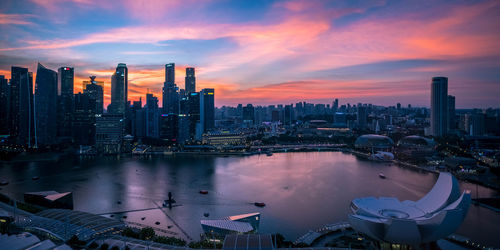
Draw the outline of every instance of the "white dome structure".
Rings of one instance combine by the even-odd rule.
[[[464,191],[461,195],[457,180],[449,173],[440,173],[439,178],[429,193],[417,201],[410,201],[406,200],[402,202],[395,198],[389,197],[379,197],[381,198],[370,197],[354,199],[351,203],[351,209],[353,213],[349,215],[349,219],[350,223],[354,229],[374,239],[395,244],[419,245],[419,244],[432,242],[445,237],[455,232],[464,220],[471,202],[470,191]]]

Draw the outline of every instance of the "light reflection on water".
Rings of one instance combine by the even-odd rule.
[[[209,213],[209,218],[218,218],[241,213],[262,212],[260,231],[264,233],[280,232],[292,240],[309,230],[318,228],[325,224],[347,220],[350,200],[358,197],[371,196],[394,196],[400,199],[416,200],[425,194],[437,179],[436,175],[404,168],[385,163],[378,163],[361,160],[352,155],[338,152],[277,153],[271,156],[257,155],[246,157],[175,157],[159,159],[103,158],[86,160],[72,159],[55,163],[41,162],[5,164],[0,168],[0,175],[11,182],[0,191],[21,199],[24,192],[45,190],[68,191],[74,192],[75,209],[98,214],[114,214],[114,218],[128,217],[124,220],[169,230],[186,239],[183,231],[192,238],[197,239],[202,230],[199,221],[205,218],[203,213]],[[458,233],[489,245],[500,246],[500,240],[492,236],[500,223],[500,215],[487,209],[473,206]],[[168,196],[171,191],[177,204],[172,209],[158,208]],[[479,187],[478,192],[481,197],[499,195],[495,191]],[[472,189],[475,197],[475,185],[462,183],[462,187]],[[253,202],[265,202],[267,207],[259,208],[254,206]],[[210,191],[207,195],[198,194],[201,189]],[[387,179],[378,178],[378,172],[383,172]],[[37,181],[30,180],[32,176],[41,176]],[[153,208],[152,209],[132,212],[123,211]],[[183,229],[177,228],[176,223]]]

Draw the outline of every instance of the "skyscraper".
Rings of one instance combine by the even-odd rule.
[[[10,136],[16,139],[16,143],[20,145],[25,145],[31,148],[34,144],[34,130],[33,85],[33,77],[32,72],[28,72],[28,68],[15,67],[11,67],[10,96]]]
[[[93,145],[95,142],[95,125],[96,108],[95,99],[91,97],[89,93],[79,93],[74,95],[74,110],[72,126],[73,128],[72,134],[73,138],[73,142],[77,145]]]
[[[42,145],[50,145],[56,143],[57,129],[57,73],[54,71],[46,68],[42,64],[38,63],[35,87],[35,98],[34,96],[35,104],[35,144],[39,146]]]
[[[72,134],[72,123],[74,108],[74,96],[73,92],[74,86],[74,69],[69,67],[62,67],[58,69],[57,93],[58,97],[57,114],[57,134],[61,139],[66,140],[70,139]]]
[[[185,86],[185,90],[187,94],[191,93],[192,92],[196,92],[196,83],[195,72],[195,68],[189,67],[187,68],[186,69]]]
[[[88,94],[90,98],[94,99],[95,101],[96,106],[95,111],[96,114],[102,114],[103,112],[103,95],[104,93],[102,85],[98,84],[98,82],[94,80],[96,76],[90,76],[90,79],[89,84],[86,84],[84,89],[84,93]]]
[[[191,140],[195,139],[196,133],[196,129],[197,125],[200,121],[200,94],[197,92],[193,92],[189,94],[187,101],[188,118],[189,124],[189,139]]]
[[[125,114],[128,95],[128,69],[125,63],[119,63],[116,69],[111,78],[111,101],[108,112],[113,113]]]
[[[357,108],[357,123],[360,129],[365,129],[367,125],[367,108],[366,106],[362,106],[361,103],[358,103]]]
[[[457,128],[456,124],[456,120],[455,101],[455,96],[449,95],[448,96],[447,100],[448,116],[448,130],[452,130]]]
[[[146,97],[146,104],[144,108],[145,110],[145,121],[146,135],[147,137],[158,138],[159,136],[159,114],[158,101],[157,97],[154,97],[153,94],[147,94]]]
[[[443,136],[447,133],[448,123],[448,110],[447,106],[448,102],[447,88],[448,84],[448,78],[444,77],[433,77],[431,85],[431,113],[430,117],[431,125],[431,135],[438,137]]]
[[[8,84],[8,80],[2,75],[0,75],[0,135],[7,135],[9,134],[9,130],[10,98],[10,85]]]
[[[203,128],[202,127],[203,132],[207,132],[215,127],[215,117],[214,94],[214,89],[203,89],[200,93],[200,121]]]
[[[175,63],[170,63],[165,65],[165,80],[163,90],[163,98],[162,102],[163,106],[162,106],[164,114],[179,114],[179,98],[178,89],[175,83]]]

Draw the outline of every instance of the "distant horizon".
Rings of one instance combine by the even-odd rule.
[[[110,77],[117,64],[123,62],[129,67],[129,100],[137,100],[148,91],[161,99],[164,71],[163,64],[176,62],[176,84],[184,89],[185,67],[196,67],[197,90],[214,87],[217,106],[251,103],[257,105],[294,103],[300,101],[327,103],[337,97],[344,103],[372,103],[385,106],[392,106],[399,102],[404,106],[408,105],[426,107],[430,106],[430,83],[433,76],[445,76],[449,78],[448,94],[456,96],[456,108],[499,108],[500,84],[500,32],[500,2],[495,0],[467,1],[434,1],[427,3],[412,0],[355,2],[349,1],[255,1],[233,2],[210,0],[135,1],[125,0],[118,6],[112,1],[70,0],[5,0],[0,3],[0,75],[10,75],[10,66],[17,65],[28,68],[35,74],[37,60],[52,70],[64,66],[75,67],[75,94],[81,91],[81,82],[88,79],[88,75],[97,75],[97,80],[105,82],[105,106],[110,102]]]

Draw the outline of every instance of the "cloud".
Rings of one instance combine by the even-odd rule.
[[[24,14],[8,14],[0,13],[0,25],[14,24],[15,25],[33,25],[34,23],[30,20],[33,16],[34,15]]]

